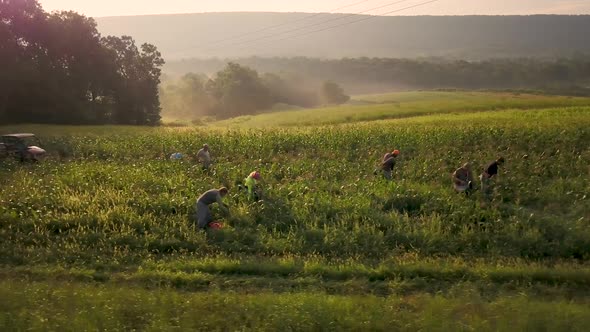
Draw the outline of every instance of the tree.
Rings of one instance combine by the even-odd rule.
[[[114,98],[116,106],[113,110],[112,118],[115,123],[121,124],[144,125],[158,125],[160,121],[160,107],[158,86],[160,82],[161,66],[165,63],[155,46],[148,44],[143,44],[140,49],[135,45],[135,41],[130,36],[116,37],[110,36],[102,39],[103,45],[110,51],[115,60],[117,77],[114,86],[115,94]]]
[[[291,77],[285,78],[273,73],[267,73],[262,76],[263,83],[271,93],[273,102],[276,103],[282,103],[304,107],[311,107],[317,105],[318,101],[317,93],[310,88],[305,82],[306,81],[298,77]]]
[[[101,123],[107,119],[109,111],[103,107],[102,103],[113,91],[108,87],[113,81],[114,63],[100,42],[100,35],[93,19],[70,11],[54,13],[48,17],[49,32],[48,36],[47,57],[51,67],[46,76],[52,73],[55,84],[48,87],[48,95],[52,96],[51,103],[55,118],[59,118],[61,123]]]
[[[207,93],[206,86],[208,79],[205,75],[201,75],[190,73],[185,75],[179,80],[173,84],[169,84],[161,88],[161,92],[160,97],[162,104],[166,116],[174,118],[195,119],[199,116],[208,115],[214,102]]]
[[[268,108],[273,104],[271,93],[268,89],[262,82],[257,72],[250,68],[241,66],[235,63],[228,63],[225,69],[217,73],[216,78],[208,82],[207,87],[208,93],[218,102],[214,109],[215,115],[221,118],[225,118],[248,114],[252,114],[256,111]]]
[[[9,122],[13,119],[17,122],[22,122],[27,116],[26,112],[22,112],[23,105],[28,109],[38,109],[41,102],[36,96],[40,88],[39,63],[35,60],[42,56],[44,51],[43,44],[43,36],[45,30],[46,15],[41,8],[38,2],[34,0],[0,0],[0,92],[0,121]]]
[[[61,12],[46,14],[36,0],[0,0],[0,92],[0,121],[8,123],[28,122],[77,124],[100,123],[144,124],[151,125],[158,124],[160,108],[158,94],[160,71],[163,61],[155,46],[144,43],[139,51],[130,37],[118,38],[114,37],[102,38],[98,31],[94,20],[73,12]]]
[[[321,95],[324,102],[328,104],[342,104],[350,100],[350,97],[344,93],[343,89],[336,83],[331,81],[326,81],[323,85],[321,89]]]

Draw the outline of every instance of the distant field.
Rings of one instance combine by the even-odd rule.
[[[542,108],[590,105],[590,98],[566,97],[508,93],[468,92],[405,92],[376,95],[370,95],[354,97],[350,105],[293,111],[287,111],[263,114],[254,116],[244,116],[212,124],[216,126],[265,127],[288,126],[307,126],[328,125],[410,117],[435,114],[481,112],[486,111],[512,109],[538,109]]]
[[[0,163],[0,331],[15,330],[317,330],[564,331],[585,331],[590,324],[590,105],[587,99],[506,94],[417,92],[354,98],[360,106],[261,115],[229,127],[133,127],[115,126],[81,127],[31,125],[0,127],[0,133],[19,131],[36,132],[51,155],[43,163],[22,165],[9,159]],[[489,196],[478,191],[468,197],[454,193],[449,182],[452,171],[469,160],[477,171],[502,154],[507,160]],[[196,197],[205,190],[223,185],[230,187],[231,216],[223,216],[216,207],[212,212],[227,225],[222,231],[198,232],[191,221]],[[204,172],[190,159],[174,163],[167,158],[172,151],[194,155],[204,142],[210,144],[215,163],[211,172]],[[235,188],[253,169],[261,170],[264,201],[253,203]],[[394,148],[402,150],[392,183],[373,173],[384,153]],[[294,122],[314,124],[311,118],[324,111],[334,126],[293,127]],[[346,124],[339,111],[352,113],[363,109],[368,120]]]

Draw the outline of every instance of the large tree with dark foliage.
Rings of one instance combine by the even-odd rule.
[[[36,0],[0,0],[0,123],[20,123],[25,122],[75,124],[121,124],[158,125],[160,118],[160,108],[158,94],[160,68],[164,62],[155,46],[145,43],[139,50],[131,37],[101,37],[93,19],[71,12],[45,13]]]
[[[141,46],[141,50],[136,46],[134,40],[127,35],[120,38],[109,36],[101,41],[113,55],[117,69],[115,82],[112,86],[114,90],[114,105],[111,116],[116,123],[144,125],[157,125],[160,120],[160,105],[158,95],[158,88],[161,72],[159,68],[164,62],[160,54],[153,45],[145,44]]]

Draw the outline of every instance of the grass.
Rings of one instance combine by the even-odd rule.
[[[134,330],[169,330],[174,329],[219,331],[232,330],[239,326],[241,330],[271,331],[282,330],[360,330],[399,331],[434,330],[523,331],[527,330],[584,331],[590,322],[590,313],[587,308],[587,303],[573,303],[566,301],[542,302],[522,296],[515,296],[489,301],[466,289],[451,297],[427,295],[402,297],[381,297],[369,296],[357,297],[329,296],[306,293],[284,294],[261,293],[255,294],[235,294],[220,292],[186,294],[167,289],[152,291],[128,287],[81,285],[62,283],[23,283],[3,280],[0,284],[0,297],[8,301],[0,301],[0,328],[19,330],[63,330],[70,331],[93,330],[125,331]]]
[[[436,114],[340,125],[287,128],[279,126],[265,129],[172,127],[148,128],[116,126],[82,127],[26,125],[0,128],[0,132],[24,131],[37,133],[51,156],[40,164],[22,164],[9,160],[0,162],[0,330],[94,330],[169,329],[272,330],[287,326],[294,330],[582,330],[588,323],[590,236],[590,173],[590,106],[572,106],[583,99],[561,99],[561,106],[543,107],[562,97],[512,96],[524,109],[504,109],[493,104],[498,95],[436,92],[358,98],[366,101],[391,103],[392,97],[407,103],[440,104]],[[449,174],[465,161],[472,161],[476,170],[501,154],[507,159],[491,197],[478,192],[468,198],[452,192]],[[224,216],[214,207],[213,214],[227,224],[222,231],[198,232],[191,221],[196,197],[206,189],[228,185],[232,215]],[[254,204],[234,188],[253,168],[261,171],[264,201]],[[172,163],[167,157],[176,150],[193,156],[203,143],[210,144],[215,163],[211,172],[204,172],[190,159]],[[402,151],[392,183],[372,174],[383,154],[395,147]],[[489,112],[472,112],[462,105],[479,100]]]
[[[537,109],[570,106],[590,106],[590,98],[553,96],[536,95],[512,93],[472,92],[403,92],[381,95],[356,96],[350,105],[263,114],[255,116],[244,116],[214,123],[213,126],[247,127],[247,128],[284,126],[288,127],[328,125],[405,118],[437,114],[451,114],[516,109]]]
[[[199,258],[188,255],[180,255],[162,259],[147,259],[134,265],[99,263],[65,267],[48,264],[32,266],[9,267],[0,269],[0,275],[6,280],[23,278],[30,280],[48,282],[54,280],[89,283],[98,282],[149,287],[166,285],[180,290],[201,291],[218,289],[255,292],[262,290],[281,292],[303,291],[347,295],[379,294],[380,295],[424,293],[447,294],[459,285],[469,284],[478,288],[484,294],[491,296],[507,289],[522,294],[541,295],[552,299],[557,293],[561,298],[580,299],[586,298],[590,291],[590,271],[587,266],[581,266],[570,262],[536,263],[527,261],[505,262],[477,262],[427,258],[413,261],[406,257],[371,263],[359,261],[330,262],[320,258],[257,258],[244,256]]]

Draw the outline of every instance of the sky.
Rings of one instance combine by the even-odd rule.
[[[349,5],[353,6],[336,11],[343,13],[357,13],[388,4],[400,1],[401,3],[377,10],[369,11],[363,14],[381,15],[389,11],[401,9],[429,1],[427,0],[320,0],[173,0],[39,0],[45,10],[49,11],[60,10],[73,10],[85,15],[95,17],[131,15],[186,13],[242,11],[289,12],[333,12],[334,9]],[[518,15],[543,14],[590,14],[590,0],[438,0],[435,2],[395,13],[391,15]]]

